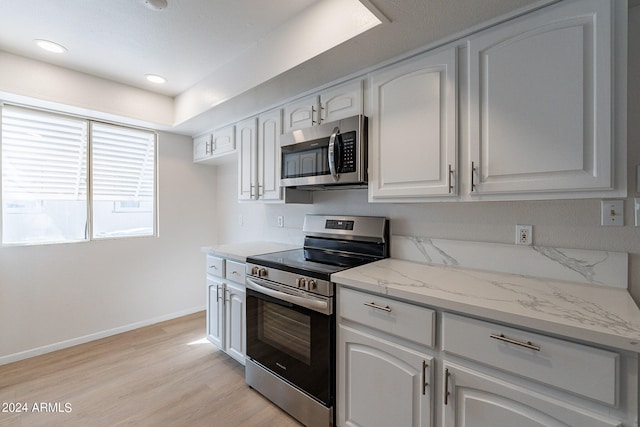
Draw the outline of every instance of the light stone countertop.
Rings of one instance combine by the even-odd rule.
[[[640,353],[640,310],[626,289],[615,288],[531,277],[522,275],[484,271],[443,265],[432,265],[394,259],[386,259],[333,274],[331,278],[336,283],[361,290],[390,296],[436,308],[456,312],[575,339]]]
[[[201,251],[205,253],[211,253],[217,256],[228,259],[240,262],[246,262],[247,257],[256,255],[282,251],[299,248],[301,245],[296,245],[274,242],[256,241],[258,242],[249,242],[222,244],[215,246],[202,247]]]

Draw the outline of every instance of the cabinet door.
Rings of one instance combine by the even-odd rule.
[[[226,127],[219,129],[214,132],[212,136],[212,154],[215,155],[223,154],[235,150],[235,125],[231,125]]]
[[[245,363],[246,347],[245,320],[246,318],[245,306],[246,294],[244,286],[226,282],[225,287],[225,350],[229,355],[243,364]]]
[[[363,84],[362,80],[358,80],[327,90],[320,95],[320,122],[323,123],[349,117],[356,115],[363,114]]]
[[[282,190],[280,186],[280,136],[282,132],[282,113],[280,109],[276,109],[259,116],[258,121],[259,126],[258,131],[258,147],[259,151],[258,162],[258,187],[259,197],[264,200],[282,200]]]
[[[293,130],[310,127],[318,124],[320,118],[319,115],[319,103],[317,94],[291,103],[286,105],[284,108],[284,131],[285,133]]]
[[[446,402],[442,398],[443,418],[444,427],[465,427],[478,426],[509,427],[513,426],[524,427],[565,427],[569,426],[592,427],[611,427],[623,425],[620,421],[595,414],[584,408],[579,408],[554,398],[543,395],[516,384],[504,381],[445,361],[443,365],[443,393],[449,393]]]
[[[257,157],[258,153],[257,146],[257,120],[253,118],[241,122],[236,125],[236,138],[238,146],[238,200],[252,200],[257,198],[257,166],[258,162]]]
[[[468,43],[469,67],[469,87],[470,161],[474,163],[468,166],[474,185],[471,195],[491,194],[605,190],[613,188],[612,88],[612,2],[602,0],[587,0],[578,2],[563,2],[472,37]]]
[[[206,134],[193,139],[194,149],[193,158],[194,156],[194,162],[207,159],[207,158],[211,157],[211,146],[212,134]]]
[[[435,196],[452,196],[456,194],[457,161],[456,157],[457,139],[456,48],[452,47],[435,53],[429,53],[418,58],[376,73],[371,76],[370,140],[369,187],[369,201],[379,201],[385,199],[417,199]]]
[[[207,302],[207,310],[206,314],[207,328],[206,326],[207,339],[221,349],[224,348],[224,286],[222,282],[217,281],[210,277],[207,277],[207,289],[208,293]]]
[[[433,367],[431,357],[340,324],[339,328],[338,357],[338,415],[337,423],[341,426],[382,426],[430,426],[432,422],[431,404],[432,400],[432,387],[431,374]]]

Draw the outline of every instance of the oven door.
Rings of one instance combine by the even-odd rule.
[[[335,317],[330,314],[325,314],[279,298],[255,290],[257,283],[248,281],[246,300],[247,334],[247,356],[267,369],[313,397],[328,407],[333,406],[335,385],[334,373],[335,369]]]

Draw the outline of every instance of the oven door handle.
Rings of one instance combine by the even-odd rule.
[[[282,292],[260,285],[253,280],[246,278],[246,286],[255,291],[272,297],[278,299],[319,312],[326,314],[331,314],[332,308],[328,301],[324,301],[320,300],[301,297]]]

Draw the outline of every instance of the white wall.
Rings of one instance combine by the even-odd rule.
[[[302,221],[305,213],[330,213],[364,215],[378,215],[390,217],[392,234],[426,236],[438,238],[507,243],[515,242],[515,224],[533,224],[534,244],[543,246],[630,252],[630,293],[640,303],[640,227],[635,227],[633,217],[633,197],[640,197],[636,189],[636,165],[640,164],[640,99],[636,94],[640,93],[640,6],[630,10],[629,25],[628,106],[628,197],[625,203],[625,227],[600,227],[600,200],[570,200],[515,202],[457,202],[406,204],[368,204],[366,190],[315,192],[313,205],[269,205],[250,203],[241,204],[236,201],[237,181],[237,165],[232,164],[219,168],[217,186],[218,193],[216,216],[219,220],[218,227],[219,241],[224,242],[247,241],[265,239],[302,244]],[[277,228],[276,218],[284,214],[284,228]],[[243,225],[239,226],[239,215],[243,215]]]
[[[190,138],[167,133],[159,133],[159,237],[97,241],[82,243],[36,246],[0,247],[0,364],[149,323],[204,309],[205,305],[205,279],[204,256],[199,249],[216,241],[215,223],[212,218],[215,201],[215,168],[192,164],[192,147]]]

